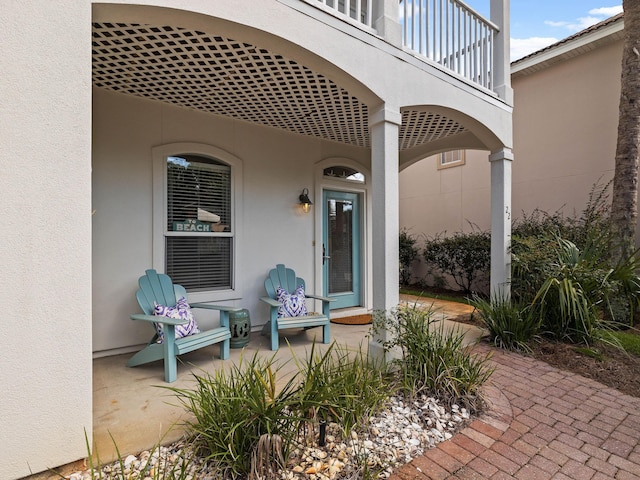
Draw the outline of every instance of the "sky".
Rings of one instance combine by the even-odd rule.
[[[622,12],[622,0],[510,0],[511,18],[511,61],[516,60],[554,43],[616,14]],[[489,6],[490,0],[467,0],[466,3],[487,18],[489,18]]]

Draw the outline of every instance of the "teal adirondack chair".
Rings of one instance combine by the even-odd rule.
[[[158,274],[154,269],[149,269],[144,276],[139,278],[139,288],[135,295],[143,313],[130,315],[131,320],[148,322],[154,331],[154,335],[146,347],[135,355],[128,361],[127,366],[132,367],[164,359],[165,382],[174,382],[177,378],[177,356],[214,344],[220,343],[220,359],[227,359],[229,355],[231,333],[229,327],[229,313],[242,310],[241,308],[220,306],[203,303],[190,304],[191,309],[200,309],[218,310],[220,314],[220,327],[207,330],[200,333],[176,339],[175,334],[175,325],[187,324],[187,320],[167,318],[153,315],[154,302],[162,305],[173,306],[181,296],[187,298],[186,290],[181,285],[173,284],[169,276],[162,274]],[[164,335],[164,343],[157,343],[158,335],[155,326],[156,322],[162,324]]]
[[[263,328],[262,333],[270,336],[271,350],[279,350],[279,330],[294,328],[310,328],[322,326],[323,330],[323,343],[330,344],[330,303],[332,299],[306,292],[305,281],[301,278],[297,277],[293,269],[287,268],[282,264],[278,264],[275,269],[270,270],[264,284],[268,296],[259,298],[270,306],[270,320]],[[320,300],[322,304],[322,313],[312,313],[303,316],[289,317],[278,317],[278,309],[282,304],[276,300],[276,291],[279,286],[289,292],[293,292],[299,286],[305,287],[305,297]]]

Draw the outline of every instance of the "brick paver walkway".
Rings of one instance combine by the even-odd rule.
[[[397,471],[390,480],[465,479],[510,479],[561,480],[640,479],[640,399],[619,392],[587,378],[557,369],[541,361],[496,349],[492,360],[496,369],[486,390],[489,407],[486,413],[448,441],[442,443]],[[487,352],[489,347],[482,345],[476,348],[481,352]]]

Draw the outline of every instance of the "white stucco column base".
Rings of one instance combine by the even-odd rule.
[[[510,298],[511,276],[511,173],[513,155],[511,149],[505,148],[499,151],[494,152],[488,157],[491,164],[491,257],[490,286],[492,298]]]
[[[397,307],[399,300],[399,192],[398,188],[399,174],[399,156],[398,135],[401,118],[400,110],[383,107],[372,111],[369,118],[371,133],[373,219],[372,224],[372,244],[373,254],[372,269],[373,305],[374,311],[390,312]],[[388,340],[388,332],[381,332],[369,342],[370,353],[382,355],[382,342]]]

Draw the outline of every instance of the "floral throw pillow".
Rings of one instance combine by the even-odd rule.
[[[287,291],[279,286],[276,290],[276,300],[283,304],[278,309],[278,317],[292,317],[303,316],[308,314],[305,302],[304,286],[298,286],[295,290],[293,294],[288,293]]]
[[[154,302],[154,308],[153,315],[176,319],[188,320],[188,323],[180,325],[176,325],[175,330],[175,335],[176,339],[195,334],[200,332],[192,313],[189,305],[185,297],[180,297],[177,301],[176,305],[172,307],[161,305]],[[161,323],[155,323],[158,336],[157,343],[163,343],[164,337],[163,327]]]

